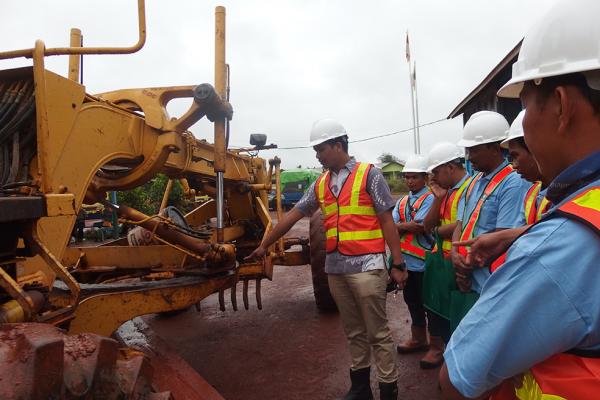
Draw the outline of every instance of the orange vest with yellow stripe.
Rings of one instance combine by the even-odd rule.
[[[460,237],[460,241],[465,241],[473,238],[476,225],[479,219],[480,214],[486,200],[513,171],[512,166],[507,165],[495,174],[490,180],[484,189],[476,205],[468,217],[466,221],[463,221],[462,230]],[[465,200],[465,204],[467,203],[473,190],[475,185],[484,174],[480,173],[471,180],[468,187]],[[463,256],[467,256],[467,247],[461,246],[457,249]]]
[[[467,177],[460,187],[450,193],[450,195],[446,194],[440,208],[440,225],[442,226],[455,223],[457,219],[459,200],[469,184],[471,179]],[[442,246],[445,257],[449,255],[452,248],[452,239],[444,239]]]
[[[410,232],[405,232],[401,238],[401,249],[402,253],[424,260],[427,251],[431,249],[422,246],[417,239],[417,236]],[[399,217],[401,222],[408,222],[414,220],[416,214],[426,199],[433,194],[431,192],[427,192],[417,199],[412,206],[409,213],[409,196],[407,195],[403,197],[398,206]],[[406,215],[410,215],[410,219],[407,219]]]
[[[510,381],[504,382],[491,397],[492,400],[583,400],[599,398],[600,392],[600,350],[593,350],[589,351],[575,349],[564,353],[555,354],[542,362],[535,365],[524,375],[521,387],[515,389]],[[571,199],[556,208],[551,215],[563,216],[586,225],[600,237],[600,185],[595,185],[585,189]]]
[[[547,212],[551,205],[550,201],[544,196],[538,205],[537,198],[541,189],[541,182],[536,182],[527,192],[525,199],[525,217],[527,225],[531,225],[541,220],[542,216]],[[490,266],[490,272],[492,273],[500,267],[505,262],[507,254],[505,252],[493,261]]]
[[[337,251],[345,255],[354,256],[385,252],[385,244],[382,232],[371,197],[366,190],[368,173],[372,165],[365,163],[357,163],[355,167],[344,183],[337,197],[333,194],[329,186],[330,178],[330,172],[326,171],[317,180],[315,184],[315,190],[324,218],[324,226],[326,234],[326,253]]]

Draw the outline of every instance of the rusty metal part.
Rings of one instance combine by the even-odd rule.
[[[32,320],[34,317],[34,300],[22,289],[18,283],[14,281],[10,275],[2,268],[0,268],[0,286],[18,303],[23,315],[23,320],[28,321]]]
[[[159,206],[159,211],[160,211],[164,210],[167,206],[169,198],[169,196],[171,192],[173,184],[173,179],[168,179],[164,192],[160,207]]]
[[[262,304],[261,285],[261,280],[260,278],[256,279],[255,295],[258,309],[261,310],[262,310]]]
[[[146,37],[145,0],[138,0],[138,42],[134,45],[130,47],[77,47],[55,48],[50,48],[43,51],[42,56],[64,55],[75,54],[127,54],[134,53],[141,49],[145,43]],[[24,49],[20,50],[0,52],[0,59],[5,59],[23,57],[30,57],[35,53],[36,49]]]
[[[234,284],[231,288],[231,300],[233,311],[237,311],[238,310],[237,303],[237,284]]]
[[[152,384],[159,391],[170,390],[174,400],[224,400],[210,384],[206,381],[165,341],[155,334],[141,318],[136,318],[122,325],[114,335],[117,340],[123,345],[145,353],[154,371]]]
[[[118,206],[113,206],[120,216],[137,223],[144,228],[152,232],[156,235],[171,243],[180,245],[189,250],[201,256],[207,253],[212,248],[210,244],[187,235],[179,230],[174,229],[158,216],[154,217],[150,217],[130,207],[123,205]]]
[[[110,285],[96,285],[103,292],[84,298],[80,303],[70,324],[69,333],[92,332],[104,335],[109,335],[123,323],[136,316],[152,313],[184,309],[215,292],[232,286],[237,279],[236,275],[230,272],[220,277],[189,277],[153,282],[145,282],[136,289],[110,291]]]
[[[243,301],[244,307],[247,311],[249,308],[249,301],[248,297],[249,283],[247,279],[244,279],[243,282]]]
[[[7,400],[26,399],[77,399],[100,398],[108,400],[146,398],[169,399],[169,392],[163,392],[159,398],[152,388],[153,372],[148,360],[143,353],[130,351],[119,351],[118,344],[115,340],[89,333],[71,336],[64,335],[63,331],[47,324],[5,324],[0,326],[0,380],[14,384],[0,384],[0,398]]]
[[[124,269],[128,270],[137,269],[158,269],[156,268],[179,270],[189,267],[194,260],[183,253],[169,246],[164,245],[142,246],[113,246],[91,247],[68,247],[62,259],[64,265],[72,268],[76,271],[85,273],[87,271],[96,267],[110,267],[114,269]]]
[[[5,323],[14,323],[27,321],[25,311],[18,301],[14,300],[10,300],[0,306],[0,324]],[[25,294],[31,301],[31,309],[29,310],[30,316],[35,314],[40,311],[45,303],[45,298],[43,294],[37,291],[26,291]]]
[[[80,82],[80,75],[81,55],[71,54],[69,57],[69,63],[68,78],[76,82]],[[70,32],[70,47],[82,47],[82,39],[81,30],[76,28],[72,28]]]
[[[80,288],[79,284],[61,263],[50,251],[40,239],[35,226],[31,226],[27,231],[24,238],[27,246],[32,249],[34,253],[40,256],[46,263],[50,269],[60,280],[66,284],[70,291],[71,297],[69,304],[66,308],[75,308],[78,304],[80,296]]]
[[[219,290],[218,297],[219,301],[219,305],[220,311],[224,311],[226,310],[224,296],[224,290]]]

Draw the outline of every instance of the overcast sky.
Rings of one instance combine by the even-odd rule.
[[[96,93],[124,88],[188,85],[214,81],[214,9],[218,4],[227,7],[227,61],[231,67],[231,102],[235,110],[230,145],[246,146],[250,132],[266,133],[269,141],[283,147],[307,145],[311,124],[319,118],[334,117],[345,125],[351,141],[412,128],[408,68],[405,57],[405,34],[409,29],[412,57],[417,63],[417,78],[421,124],[445,118],[450,112],[520,40],[536,17],[546,11],[554,1],[542,0],[371,1],[345,0],[239,0],[235,1],[147,0],[147,43],[141,51],[133,55],[86,56],[84,62],[84,82],[88,93]],[[79,27],[83,32],[85,46],[130,46],[137,41],[137,2],[132,0],[1,0],[0,25],[1,51],[32,47],[36,39],[43,39],[48,47],[68,45],[70,27]],[[411,132],[351,145],[350,152],[360,160],[374,162],[382,152],[389,152],[403,159],[414,152]],[[421,128],[422,153],[441,140],[456,141],[461,136],[461,117]],[[260,152],[263,157],[280,156],[285,168],[318,165],[312,149],[282,150]],[[46,67],[63,75],[67,74],[67,56],[47,58]],[[204,120],[191,128],[196,137],[212,140],[212,126]],[[182,100],[168,106],[173,117],[184,113],[190,102]],[[31,64],[30,59],[0,61],[1,69]]]

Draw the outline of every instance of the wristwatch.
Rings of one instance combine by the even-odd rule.
[[[406,269],[406,263],[404,262],[398,263],[400,264],[394,264],[392,261],[391,264],[390,262],[392,270],[393,269],[397,269],[401,271],[407,270]]]

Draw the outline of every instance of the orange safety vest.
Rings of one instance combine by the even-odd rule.
[[[597,398],[600,393],[600,350],[583,350],[575,349],[564,353],[556,354],[535,365],[525,374],[520,388],[514,388],[511,381],[506,381],[491,395],[490,400],[584,400]],[[592,186],[557,208],[551,215],[563,216],[583,223],[600,236],[600,186]]]
[[[430,249],[422,246],[417,239],[417,236],[410,232],[405,232],[401,238],[401,252],[423,260],[425,259],[426,251],[429,251]],[[403,197],[398,206],[398,210],[401,222],[408,222],[414,220],[415,216],[425,200],[433,194],[430,191],[417,198],[409,212],[409,196],[407,195]],[[408,214],[409,218],[406,218]]]
[[[524,206],[525,220],[527,225],[533,224],[536,220],[537,212],[537,200],[539,193],[541,189],[541,182],[536,182],[529,188],[525,196],[524,202]]]
[[[544,196],[538,206],[537,201],[541,187],[541,183],[539,182],[531,187],[528,191],[525,198],[525,216],[527,224],[531,225],[541,220],[542,216],[547,212],[551,205],[550,201]],[[490,272],[492,273],[495,271],[505,262],[507,254],[505,252],[493,261],[490,266]]]
[[[450,195],[446,194],[440,208],[440,218],[441,226],[451,224],[456,222],[458,210],[458,205],[461,197],[464,191],[470,183],[471,178],[467,177],[460,187],[450,193]],[[442,247],[445,257],[448,257],[452,248],[452,239],[444,239],[443,242]]]
[[[345,255],[354,256],[385,252],[385,244],[382,232],[371,197],[366,190],[368,172],[372,165],[367,163],[357,163],[355,167],[344,183],[337,198],[329,188],[330,176],[329,170],[322,174],[315,183],[315,190],[324,218],[324,226],[326,233],[326,252],[330,253],[336,250]]]
[[[474,231],[484,204],[487,199],[513,171],[512,165],[507,165],[495,174],[490,180],[484,189],[475,207],[467,219],[466,223],[462,227],[462,231],[460,237],[460,241],[471,240],[474,236]],[[475,185],[483,175],[483,173],[478,173],[471,181],[467,189],[465,204],[469,199]],[[463,256],[467,256],[467,248],[461,245],[458,250]]]

